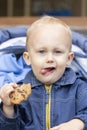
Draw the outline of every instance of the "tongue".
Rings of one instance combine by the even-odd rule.
[[[51,71],[53,69],[49,68],[45,68],[47,69],[42,69],[41,72],[41,74],[46,74],[46,73]]]

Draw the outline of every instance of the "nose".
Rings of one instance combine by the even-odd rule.
[[[54,61],[54,59],[52,53],[48,53],[50,54],[47,54],[46,62],[49,63],[53,63]]]

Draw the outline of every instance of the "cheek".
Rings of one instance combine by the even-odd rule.
[[[42,58],[37,55],[32,55],[32,57],[30,57],[32,66],[33,64],[38,66],[42,64],[43,60],[43,58]]]
[[[67,58],[62,56],[60,57],[58,57],[57,60],[58,64],[65,64],[67,62]]]
[[[40,68],[40,64],[39,59],[38,59],[34,57],[35,58],[31,58],[31,65],[33,70],[36,71]]]
[[[57,66],[64,67],[68,66],[67,65],[67,61],[68,61],[66,57],[60,57],[62,58],[58,58],[57,61]]]
[[[35,62],[31,64],[33,72],[36,77],[38,77],[38,76],[40,72],[40,68],[42,67],[39,66],[41,65],[36,62]]]

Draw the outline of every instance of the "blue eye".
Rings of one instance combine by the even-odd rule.
[[[45,50],[39,50],[39,53],[44,54],[45,52]]]
[[[57,54],[61,53],[62,52],[57,50],[55,51],[53,52]]]

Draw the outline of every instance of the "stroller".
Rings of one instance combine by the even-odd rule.
[[[27,28],[29,27],[25,26],[19,26],[17,27],[12,27],[8,28],[0,29],[0,80],[0,87],[1,87],[6,83],[12,82],[21,83],[21,82],[24,78],[27,73],[32,69],[31,66],[27,66],[23,58],[22,54],[25,50],[26,36]],[[80,34],[74,31],[75,30],[70,30],[72,31],[72,50],[75,54],[75,56],[70,67],[72,67],[76,73],[79,77],[87,82],[87,48],[87,37],[82,34]]]

